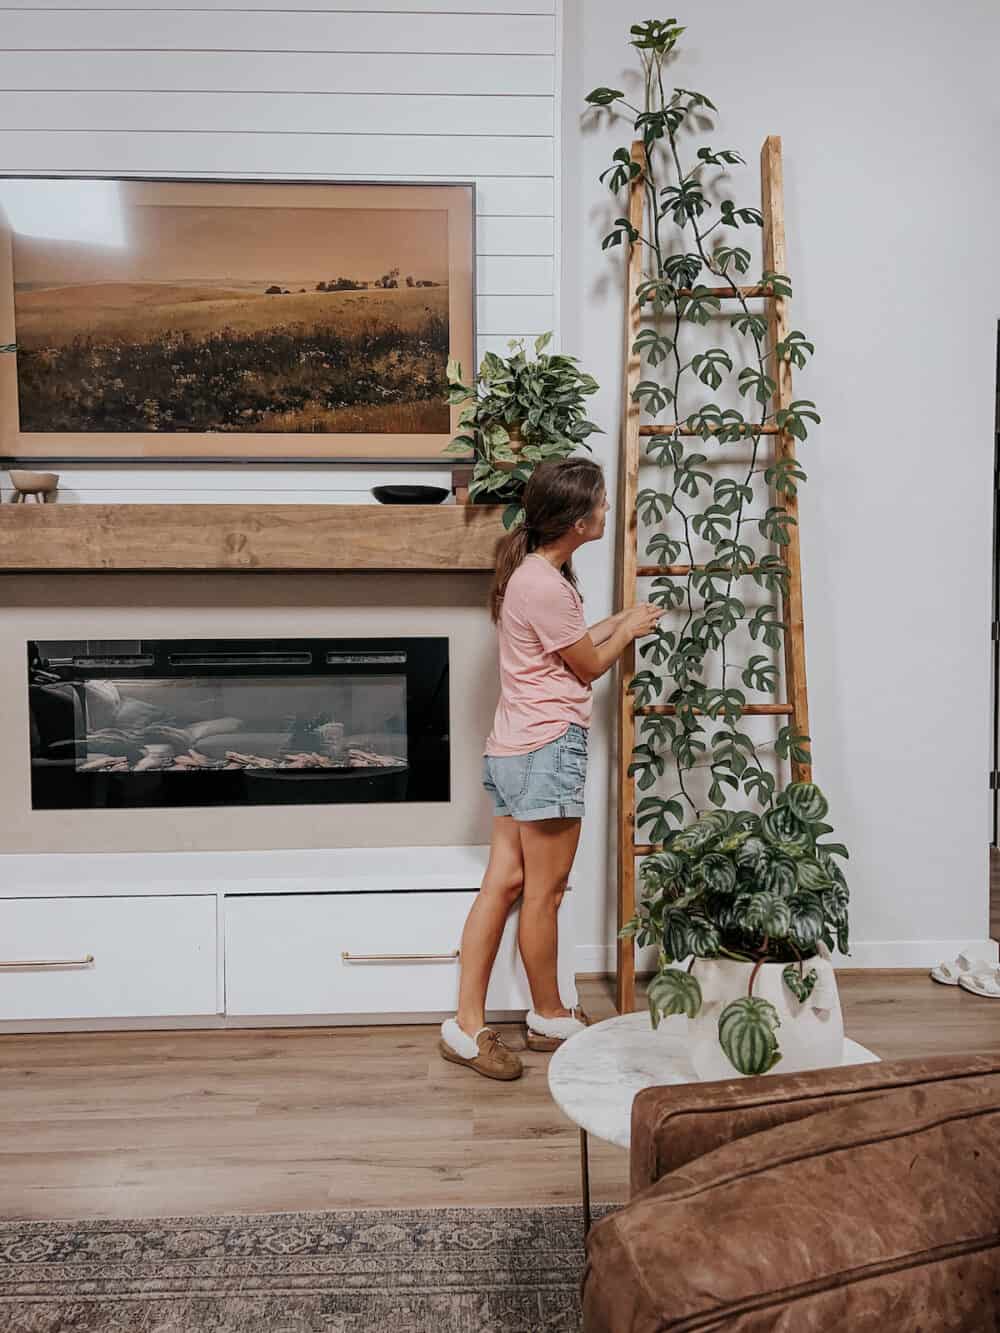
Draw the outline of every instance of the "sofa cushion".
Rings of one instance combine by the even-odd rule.
[[[980,1333],[997,1328],[1000,1254],[1000,1077],[987,1075],[888,1092],[753,1135],[709,1153],[672,1172],[591,1229],[583,1291],[585,1333],[635,1333],[698,1329],[808,1333],[837,1329],[860,1333],[891,1330]]]
[[[1000,1075],[1000,1054],[986,1053],[928,1057],[783,1074],[711,1082],[651,1087],[638,1093],[632,1106],[630,1163],[631,1189],[633,1196],[676,1168],[733,1140],[840,1106],[861,1098],[881,1095],[892,1088],[993,1073]]]

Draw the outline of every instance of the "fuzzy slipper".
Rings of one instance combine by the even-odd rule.
[[[962,977],[967,975],[988,972],[992,969],[993,965],[982,959],[970,959],[968,955],[961,953],[951,963],[943,962],[930,971],[930,977],[937,982],[947,985],[955,986],[959,985]]]
[[[584,1030],[589,1024],[589,1019],[582,1009],[578,1006],[573,1009],[571,1016],[556,1018],[544,1018],[533,1010],[529,1010],[526,1016],[526,1044],[529,1050],[544,1052],[551,1052],[555,1050],[571,1037]]]
[[[959,979],[958,985],[974,994],[989,998],[1000,998],[1000,968],[988,964],[985,970],[963,974]]]

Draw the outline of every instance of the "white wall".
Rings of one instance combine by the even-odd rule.
[[[475,180],[477,188],[477,328],[479,352],[556,327],[557,201],[560,17],[556,0],[186,0],[181,4],[160,0],[8,0],[0,21],[0,174],[62,173],[413,181]],[[355,469],[60,468],[62,501],[223,500],[245,494],[288,499],[366,500],[370,486],[385,479],[447,484],[450,467]]]
[[[733,194],[756,203],[758,147],[770,132],[783,136],[788,267],[795,287],[791,322],[817,343],[814,366],[796,375],[796,395],[816,400],[824,420],[800,451],[809,477],[802,504],[805,622],[815,776],[831,799],[831,820],[850,847],[855,962],[923,963],[934,958],[942,941],[986,940],[989,731],[988,683],[994,374],[1000,281],[992,253],[999,192],[995,146],[1000,100],[995,72],[1000,10],[986,0],[959,0],[947,16],[897,1],[879,7],[851,0],[832,8],[773,0],[751,7],[733,0],[707,0],[678,19],[688,25],[671,83],[705,92],[721,110],[714,146],[738,148],[750,165],[733,176]],[[612,204],[597,178],[631,129],[581,121],[582,97],[596,85],[630,88],[625,71],[637,69],[627,30],[649,12],[631,0],[580,0],[565,11],[563,323],[588,368],[604,386],[594,411],[606,427],[619,422],[623,306],[619,257],[599,250]],[[613,866],[579,928],[595,964],[613,933]],[[584,550],[580,562],[594,615],[611,606],[611,548]],[[601,867],[609,815],[595,809],[585,836],[586,854]],[[612,734],[607,688],[597,718],[604,736]],[[615,430],[600,442],[606,460],[616,457]]]

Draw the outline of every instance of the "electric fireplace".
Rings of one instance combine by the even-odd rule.
[[[407,638],[240,640],[29,641],[28,662],[32,808],[57,809],[448,801],[450,797],[448,659],[447,638]]]

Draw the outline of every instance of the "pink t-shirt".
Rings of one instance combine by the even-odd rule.
[[[560,658],[558,650],[579,641],[587,632],[581,599],[575,589],[549,561],[536,553],[528,554],[509,579],[502,602],[498,633],[501,690],[492,731],[486,743],[485,754],[495,756],[529,753],[563,735],[571,724],[591,725],[592,686],[582,683]]]

